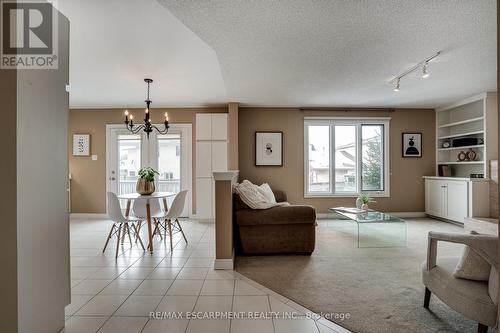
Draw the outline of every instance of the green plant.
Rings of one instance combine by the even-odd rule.
[[[371,203],[376,203],[376,201],[367,194],[360,194],[359,198],[360,198],[363,204],[367,204],[367,205]]]
[[[144,167],[139,170],[139,177],[144,179],[148,182],[154,182],[155,178],[155,175],[159,175],[158,171],[150,167]]]

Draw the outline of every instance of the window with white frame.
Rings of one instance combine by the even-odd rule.
[[[373,196],[389,196],[389,118],[306,118],[304,122],[305,192],[305,197],[324,196],[356,196],[360,193],[367,193]]]

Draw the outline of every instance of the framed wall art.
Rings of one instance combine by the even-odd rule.
[[[255,134],[255,166],[283,166],[283,132],[279,131],[256,131]]]
[[[73,134],[73,156],[90,156],[90,134]]]
[[[422,157],[422,133],[402,133],[402,157],[418,157],[416,158]]]

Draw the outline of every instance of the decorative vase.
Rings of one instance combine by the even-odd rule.
[[[368,204],[362,204],[361,209],[367,211],[368,211],[369,207],[368,208]]]
[[[476,152],[471,149],[469,149],[466,153],[466,160],[469,161],[473,161],[475,160],[477,155]]]
[[[137,181],[136,188],[136,192],[142,195],[149,195],[155,192],[155,183],[146,181],[147,180],[143,178],[139,178]]]
[[[466,160],[467,156],[465,152],[464,151],[460,151],[457,156],[458,162],[461,162]]]
[[[357,209],[361,209],[361,208],[363,204],[362,199],[358,197],[356,200],[356,207]]]

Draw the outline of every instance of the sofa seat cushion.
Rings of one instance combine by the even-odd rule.
[[[316,216],[314,208],[310,206],[298,205],[289,205],[287,206],[281,206],[263,210],[242,209],[236,211],[236,220],[238,225],[252,225],[301,224],[315,224]]]
[[[453,274],[459,258],[447,258],[445,259],[440,259],[435,267],[427,271],[426,262],[422,263],[422,277],[424,285],[434,294],[445,303],[453,309],[462,314],[468,314],[467,318],[495,328],[497,320],[497,308],[490,297],[488,291],[488,282],[477,281],[455,278]]]

